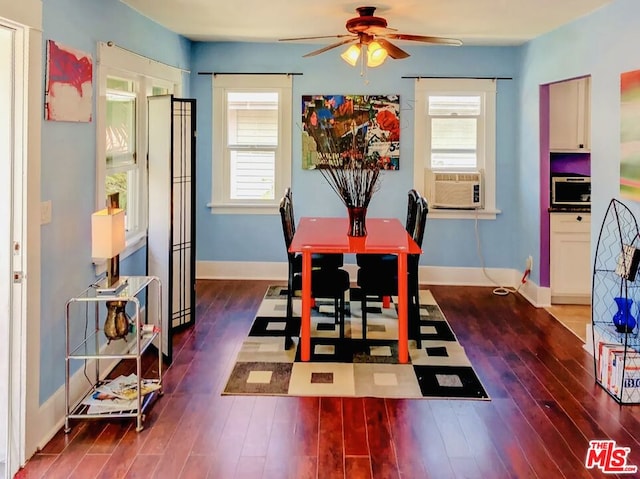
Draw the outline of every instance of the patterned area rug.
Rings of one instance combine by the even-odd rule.
[[[270,286],[258,311],[248,337],[242,345],[222,395],[275,395],[361,397],[490,399],[466,355],[433,297],[429,291],[421,290],[421,349],[417,349],[415,340],[409,342],[410,364],[399,364],[397,346],[398,329],[395,297],[390,308],[383,308],[381,301],[367,299],[367,340],[362,339],[361,309],[358,289],[352,289],[348,294],[344,339],[340,339],[339,326],[335,324],[333,300],[317,300],[311,319],[311,362],[300,362],[299,345],[301,299],[294,299],[294,316],[290,322],[286,318],[286,286]],[[286,336],[293,337],[294,346],[285,350]]]

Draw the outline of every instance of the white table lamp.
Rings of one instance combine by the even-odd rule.
[[[125,210],[118,208],[108,208],[96,212],[92,214],[92,258],[103,258],[107,260],[107,269],[106,284],[107,288],[112,287],[119,279],[119,255],[125,248]]]

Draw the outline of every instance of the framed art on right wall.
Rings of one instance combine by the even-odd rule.
[[[640,69],[620,74],[620,112],[621,116],[620,129],[620,193],[622,197],[635,201],[640,201]]]

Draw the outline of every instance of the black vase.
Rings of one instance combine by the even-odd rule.
[[[367,208],[363,207],[348,207],[349,227],[348,236],[357,237],[362,237],[367,235],[366,226],[366,216]]]

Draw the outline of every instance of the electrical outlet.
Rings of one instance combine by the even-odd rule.
[[[526,261],[526,270],[528,270],[531,272],[533,268],[533,257],[530,255],[529,255]]]

